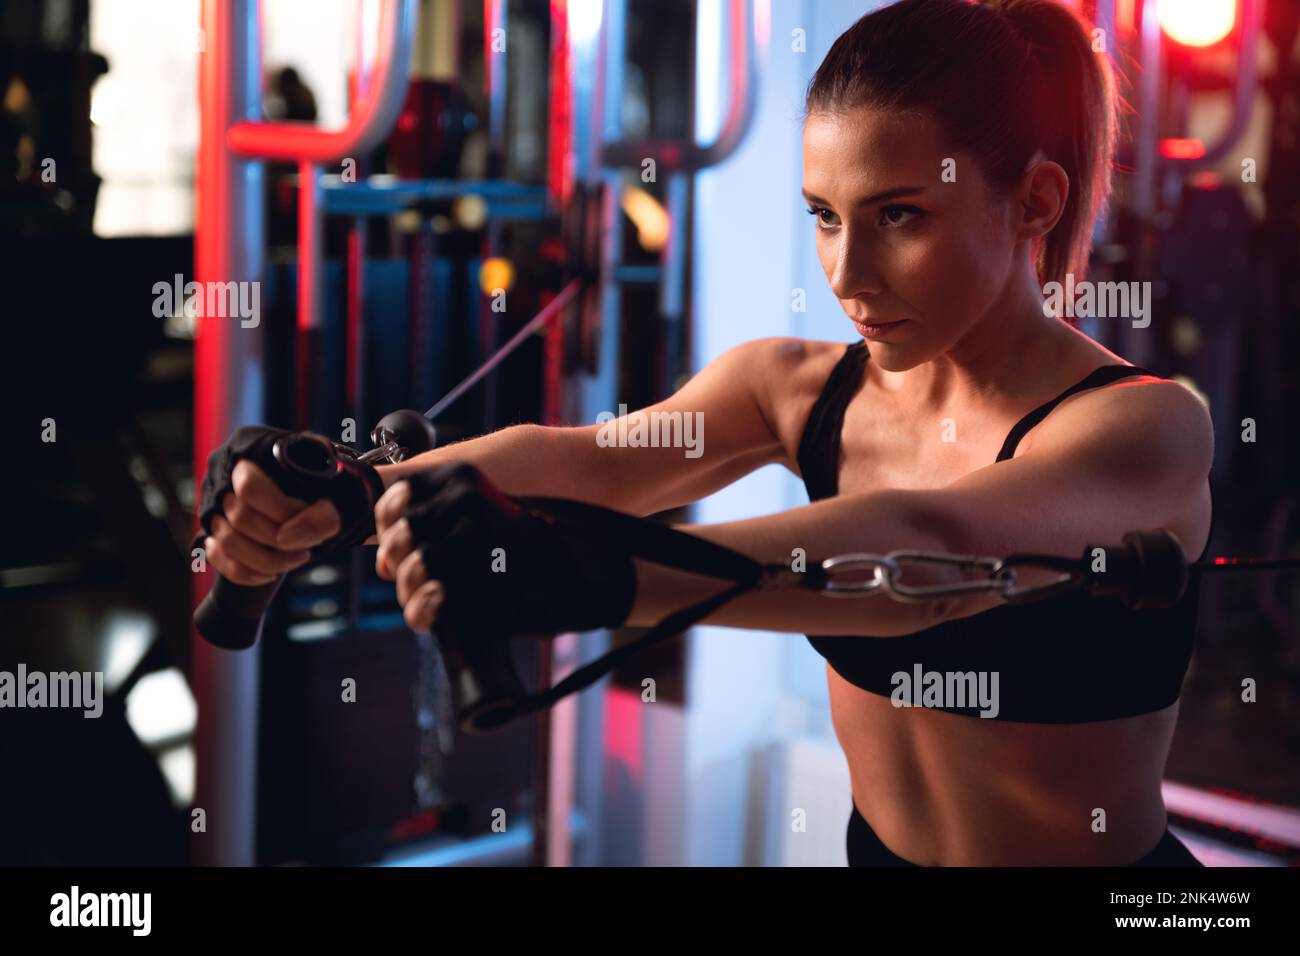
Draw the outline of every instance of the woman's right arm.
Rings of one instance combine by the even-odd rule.
[[[452,462],[471,463],[507,494],[571,498],[643,516],[694,502],[766,464],[785,460],[784,448],[768,422],[764,398],[773,355],[782,340],[767,338],[744,343],[721,354],[666,400],[602,424],[571,427],[521,424],[421,454],[404,463],[378,468],[386,486],[414,473]],[[632,438],[638,422],[644,430],[641,443]],[[660,447],[649,447],[651,433],[661,436]]]
[[[521,424],[421,454],[404,463],[377,468],[386,487],[413,473],[459,460],[474,465],[507,494],[569,498],[644,516],[694,502],[763,465],[786,460],[786,454],[770,423],[767,384],[790,374],[789,339],[765,338],[741,344],[720,355],[667,400],[603,425],[561,427]],[[211,561],[221,573],[237,583],[260,585],[306,562],[306,551],[339,533],[339,514],[327,499],[308,505],[288,497],[257,467],[246,460],[237,463],[223,518],[218,518],[209,548]],[[629,434],[639,417],[650,423],[656,418],[679,423],[676,446],[654,447],[598,440],[603,433],[613,437]]]

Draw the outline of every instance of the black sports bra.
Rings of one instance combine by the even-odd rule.
[[[1005,605],[904,636],[890,638],[806,635],[812,646],[847,681],[868,692],[894,698],[897,705],[924,706],[973,717],[1046,724],[1095,722],[1157,711],[1177,701],[1193,649],[1200,576],[1192,574],[1185,597],[1169,610],[1129,611],[1118,598],[1096,598],[1077,593],[1023,605]],[[797,455],[808,496],[812,502],[837,495],[840,439],[845,410],[858,385],[869,354],[863,339],[849,344],[810,413]],[[996,460],[1009,460],[1023,436],[1069,395],[1135,375],[1155,374],[1133,365],[1102,366],[1058,396],[1025,415],[1010,431]]]

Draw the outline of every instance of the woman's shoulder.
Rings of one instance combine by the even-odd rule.
[[[789,336],[772,336],[752,340],[745,344],[764,380],[782,388],[798,390],[802,385],[815,385],[819,388],[836,364],[844,355],[851,343],[805,339]]]
[[[1072,384],[1089,386],[1067,397],[1043,423],[1071,421],[1072,427],[1078,427],[1085,418],[1093,418],[1097,424],[1104,425],[1108,418],[1105,413],[1133,415],[1148,419],[1191,423],[1208,421],[1208,400],[1184,377],[1166,377],[1153,372],[1077,332],[1076,337],[1055,364],[1058,377],[1056,388],[1063,389]],[[1117,368],[1117,375],[1087,382],[1088,378],[1109,368]]]
[[[837,362],[843,357],[850,343],[814,340],[787,336],[767,336],[746,341],[726,350],[708,364],[727,369],[729,375],[739,373],[746,381],[755,397],[766,407],[779,407],[797,403],[809,393],[815,396],[820,391]]]
[[[767,336],[748,340],[735,347],[739,350],[748,350],[756,354],[769,354],[791,362],[831,354],[841,355],[851,343],[808,339],[791,336]]]
[[[1091,435],[1101,443],[1123,447],[1125,434],[1140,442],[1148,451],[1170,454],[1179,449],[1194,472],[1208,468],[1213,456],[1213,425],[1206,398],[1188,381],[1154,375],[1134,365],[1132,374],[1073,395],[1043,420],[1037,430],[1036,443],[1042,445],[1050,437],[1062,442],[1081,435]],[[1132,365],[1116,355],[1113,365]]]
[[[785,450],[788,467],[795,471],[794,461],[807,417],[837,363],[843,358],[851,343],[806,339],[789,336],[772,336],[752,340],[736,348],[743,353],[741,364],[751,384],[752,391],[773,434],[777,436]]]

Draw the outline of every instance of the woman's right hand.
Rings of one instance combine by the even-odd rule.
[[[214,450],[209,457],[199,500],[199,529],[193,546],[202,548],[215,569],[230,583],[254,587],[268,584],[335,547],[344,549],[364,540],[373,528],[373,502],[382,492],[382,480],[371,467],[341,463],[339,471],[326,480],[270,470],[286,467],[274,452],[278,443],[317,438],[266,426],[249,425],[237,428],[226,443]],[[351,516],[345,530],[341,514],[345,511]]]
[[[330,539],[340,532],[339,514],[330,501],[321,499],[309,505],[284,493],[261,468],[248,459],[240,459],[231,472],[232,490],[221,496],[220,513],[212,515],[210,532],[204,540],[207,559],[222,576],[233,583],[250,586],[268,584],[311,560],[309,549]]]

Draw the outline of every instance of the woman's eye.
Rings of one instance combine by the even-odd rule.
[[[823,229],[833,226],[833,222],[828,222],[824,215],[834,215],[827,207],[812,207],[807,210],[808,214],[817,218],[818,228]]]
[[[921,214],[921,210],[914,207],[893,205],[884,207],[881,212],[881,226],[897,227],[908,224],[912,218]]]

